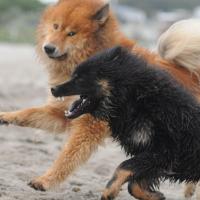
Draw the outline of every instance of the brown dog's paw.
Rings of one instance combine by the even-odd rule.
[[[29,186],[38,191],[42,191],[45,192],[46,190],[42,184],[42,183],[34,181],[32,181],[28,183]]]
[[[8,125],[10,124],[6,121],[0,119],[0,125]]]
[[[33,180],[29,183],[27,184],[34,189],[39,191],[43,191],[43,192],[48,190],[50,188],[50,184],[47,178],[43,177],[39,177],[39,178]]]
[[[3,113],[0,112],[0,125],[9,125],[9,123],[7,119],[6,118],[5,113],[1,112]]]

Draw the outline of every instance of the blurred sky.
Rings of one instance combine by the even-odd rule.
[[[45,3],[53,2],[56,2],[58,0],[38,0]]]
[[[191,18],[200,18],[200,5],[199,0],[109,0],[114,3],[112,5],[113,10],[121,24],[121,29],[129,38],[133,38],[141,43],[146,46],[151,46],[155,45],[158,38],[160,34],[170,26],[174,22],[182,19]],[[35,43],[35,31],[42,12],[47,3],[54,3],[59,0],[11,0],[13,1],[5,0],[0,0],[0,42],[34,43]]]

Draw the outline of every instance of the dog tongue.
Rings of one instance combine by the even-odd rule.
[[[80,99],[78,100],[73,103],[72,104],[68,111],[68,112],[65,113],[65,116],[70,119],[72,119],[76,117],[78,112],[79,112],[79,108],[82,102],[82,99]]]
[[[69,109],[69,112],[72,113],[74,112],[72,111],[74,111],[78,108],[82,101],[82,99],[80,99],[78,100],[73,103],[72,104]]]

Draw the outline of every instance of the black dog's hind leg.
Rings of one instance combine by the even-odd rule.
[[[128,186],[128,190],[130,194],[131,195],[135,198],[137,199],[144,200],[164,200],[165,198],[163,194],[161,192],[153,190],[149,188],[148,184],[145,185],[144,181],[142,185],[143,186],[141,186],[134,181],[135,180],[130,180]]]
[[[143,153],[121,163],[117,169],[116,170],[112,178],[108,183],[105,189],[101,198],[101,200],[111,200],[115,198],[118,194],[123,184],[124,184],[129,181],[129,191],[131,195],[139,199],[144,200],[163,200],[164,196],[160,193],[159,192],[155,192],[149,189],[151,187],[144,183],[149,183],[152,181],[152,185],[154,184],[155,180],[158,180],[160,176],[160,172],[163,171],[161,167],[164,162],[158,155],[154,154]],[[135,183],[140,181],[141,185],[141,186]]]
[[[111,200],[115,198],[118,194],[120,190],[122,185],[126,183],[134,174],[133,171],[125,168],[123,167],[126,166],[129,162],[129,160],[127,160],[120,164],[118,168],[116,169],[114,174],[113,176],[106,186],[106,187],[101,198],[101,200]]]

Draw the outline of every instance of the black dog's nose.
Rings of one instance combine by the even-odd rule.
[[[47,45],[46,46],[45,44],[44,49],[47,55],[52,55],[54,52],[55,54],[56,48],[54,45],[50,44]]]
[[[57,94],[57,87],[53,87],[55,88],[51,88],[51,92],[53,96],[58,97]]]

